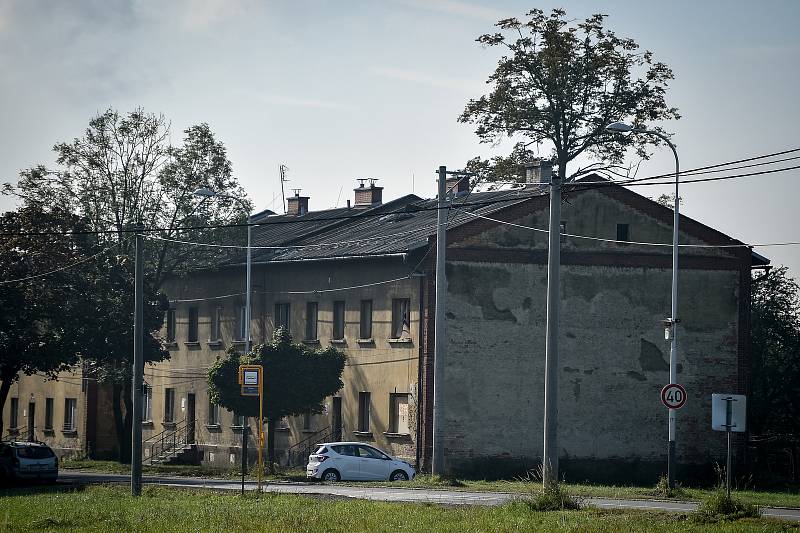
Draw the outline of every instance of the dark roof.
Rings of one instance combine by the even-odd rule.
[[[253,245],[277,247],[269,250],[256,250],[253,257],[254,261],[283,261],[406,253],[426,245],[429,237],[436,234],[437,199],[423,199],[413,195],[408,195],[370,209],[342,208],[311,212],[301,216],[279,216],[263,218],[264,224],[253,229]],[[469,194],[454,199],[449,214],[449,228],[457,227],[474,220],[462,211],[486,215],[541,194],[538,190],[516,189]]]

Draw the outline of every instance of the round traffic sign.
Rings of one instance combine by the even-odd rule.
[[[667,408],[674,409],[679,409],[685,404],[687,396],[685,388],[679,384],[667,384],[661,391],[661,401]]]

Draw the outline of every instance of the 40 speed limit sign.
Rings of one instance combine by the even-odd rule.
[[[667,384],[661,391],[661,401],[668,409],[680,409],[685,403],[687,396],[685,388],[679,384]]]

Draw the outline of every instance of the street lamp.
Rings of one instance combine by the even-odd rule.
[[[250,352],[251,346],[250,326],[251,318],[251,241],[252,227],[250,224],[251,218],[249,214],[249,207],[243,199],[233,196],[217,192],[207,187],[197,189],[194,193],[195,196],[206,198],[216,197],[219,198],[227,198],[240,203],[248,212],[247,245],[246,272],[246,294],[245,315],[244,319],[245,325],[244,337],[245,337],[246,352]]]
[[[673,152],[675,160],[675,193],[674,210],[672,260],[671,303],[671,317],[665,320],[665,335],[670,342],[670,352],[669,379],[671,384],[677,383],[677,322],[677,296],[678,255],[679,229],[679,196],[678,192],[679,180],[679,159],[675,146],[667,136],[657,131],[639,128],[620,122],[616,122],[607,126],[606,130],[610,132],[621,133],[647,134],[656,136],[666,142]],[[676,453],[675,443],[676,429],[676,409],[669,408],[668,413],[668,485],[671,489],[675,487]]]

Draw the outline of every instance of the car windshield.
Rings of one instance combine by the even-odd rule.
[[[17,448],[17,457],[21,458],[30,459],[41,459],[50,458],[54,456],[53,452],[49,447],[25,447]]]

